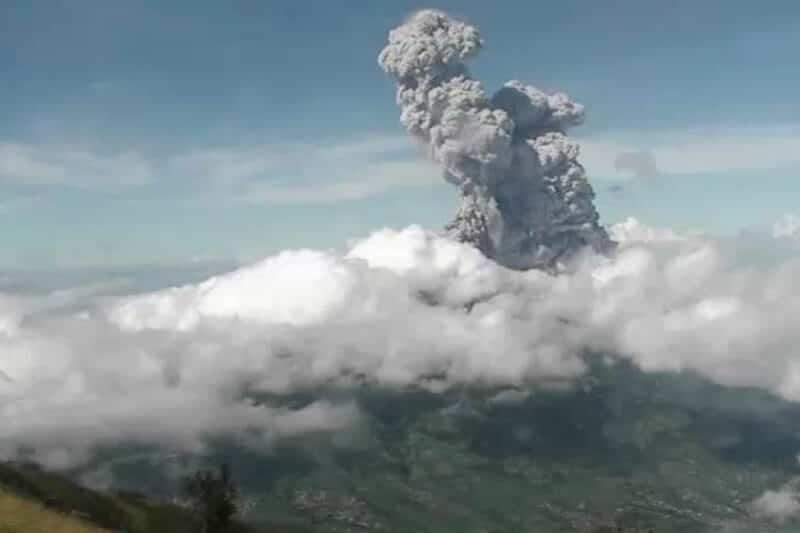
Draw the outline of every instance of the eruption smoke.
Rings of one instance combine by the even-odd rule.
[[[479,387],[503,389],[492,401],[511,403],[543,387],[573,383],[587,374],[586,354],[602,354],[608,364],[625,359],[646,372],[691,372],[725,386],[763,389],[791,402],[800,402],[800,263],[793,242],[800,234],[800,219],[789,214],[774,226],[775,240],[719,239],[646,226],[631,218],[609,229],[618,246],[614,254],[581,254],[568,271],[512,270],[556,266],[584,245],[601,253],[613,246],[592,205],[593,194],[565,129],[582,121],[582,107],[561,94],[550,95],[511,81],[489,100],[478,82],[471,79],[463,62],[482,45],[476,30],[435,11],[423,11],[392,33],[379,61],[398,81],[402,120],[412,135],[429,143],[432,156],[444,166],[446,180],[458,185],[464,200],[448,232],[462,242],[413,226],[400,230],[383,229],[351,244],[345,253],[293,249],[203,281],[141,293],[141,287],[91,286],[45,293],[33,289],[0,294],[0,459],[32,459],[57,468],[86,463],[105,447],[140,445],[196,453],[226,437],[253,449],[267,449],[281,439],[324,433],[345,435],[367,419],[348,392],[366,386],[442,391]],[[794,484],[789,496],[771,491],[754,503],[755,509],[773,516],[800,512]]]
[[[577,158],[580,149],[564,135],[567,128],[582,123],[584,116],[583,106],[562,93],[547,94],[517,81],[510,81],[489,99],[480,83],[472,79],[464,61],[477,54],[483,43],[476,28],[454,20],[438,10],[424,10],[415,14],[404,24],[389,33],[389,43],[379,55],[379,64],[397,81],[397,101],[402,109],[401,121],[409,133],[429,145],[431,156],[444,167],[444,178],[460,188],[461,202],[455,217],[446,227],[447,234],[457,240],[475,245],[487,256],[510,268],[521,269],[556,267],[586,245],[602,253],[613,247],[593,205],[594,193]]]

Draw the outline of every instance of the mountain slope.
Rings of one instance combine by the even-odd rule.
[[[47,508],[42,504],[16,495],[4,489],[0,489],[0,533],[100,533],[104,530],[94,526],[84,520],[76,517],[63,514]]]
[[[387,390],[365,385],[354,390],[312,391],[287,398],[253,398],[265,404],[304,404],[332,394],[349,394],[363,412],[362,426],[341,434],[299,439],[266,451],[230,443],[215,443],[203,457],[136,449],[107,450],[83,471],[72,472],[79,479],[111,479],[115,485],[165,499],[176,494],[178,478],[188,473],[226,460],[242,493],[242,518],[258,531],[318,533],[370,532],[415,533],[497,533],[509,531],[536,533],[592,533],[606,531],[673,533],[788,533],[800,530],[798,516],[780,520],[759,514],[753,503],[768,491],[795,489],[799,478],[800,408],[759,390],[724,388],[689,374],[646,374],[627,364],[597,364],[586,378],[572,387],[533,390],[477,388],[438,393],[416,390]],[[0,465],[0,483],[47,504],[85,513],[100,526],[139,533],[192,531],[183,510],[126,493],[102,494],[85,489],[32,467]]]
[[[0,533],[32,533],[38,531],[90,532],[108,530],[121,530],[133,533],[194,533],[197,529],[189,510],[147,498],[141,494],[121,492],[113,493],[102,493],[83,487],[60,475],[43,471],[35,465],[6,463],[0,465],[0,492],[3,504],[0,508]],[[246,531],[246,527],[237,527],[232,531]]]
[[[318,532],[379,531],[418,533],[476,532],[587,533],[606,527],[662,533],[797,532],[800,524],[795,517],[783,522],[759,515],[751,504],[767,491],[780,489],[800,475],[798,463],[800,408],[757,390],[724,388],[687,374],[646,374],[624,364],[600,365],[577,387],[559,390],[461,390],[441,395],[422,391],[387,391],[364,386],[356,398],[366,418],[362,434],[340,437],[324,447],[297,443],[266,456],[228,449],[219,453],[233,460],[235,472],[243,472],[243,491],[253,502],[246,517],[254,523],[275,516],[310,522]],[[297,457],[305,445],[305,461]]]

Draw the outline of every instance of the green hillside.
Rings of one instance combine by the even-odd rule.
[[[654,531],[658,533],[800,532],[799,520],[776,521],[753,512],[752,502],[768,490],[775,490],[799,478],[800,408],[758,390],[724,388],[687,374],[645,374],[627,365],[597,366],[583,382],[571,389],[524,391],[498,402],[497,390],[475,389],[436,394],[420,390],[387,391],[364,385],[355,395],[365,418],[359,433],[323,443],[294,442],[266,454],[228,447],[219,450],[219,456],[231,461],[248,503],[243,518],[253,525],[276,519],[317,532],[468,533],[592,533],[596,531]],[[140,468],[118,468],[113,475],[144,471]]]
[[[121,492],[103,493],[84,488],[60,475],[46,472],[33,464],[0,464],[0,533],[32,533],[42,531],[72,533],[110,530],[134,533],[196,533],[197,529],[190,512],[180,507],[149,499],[143,495]],[[239,532],[251,531],[241,525],[233,530]]]
[[[49,524],[55,511],[64,521],[64,532],[81,531],[78,519],[102,529],[138,533],[176,533],[197,531],[185,509],[161,503],[177,493],[180,476],[224,461],[230,464],[240,491],[240,519],[255,531],[287,533],[593,533],[610,531],[672,533],[795,533],[800,530],[800,519],[775,520],[755,513],[751,503],[766,491],[799,484],[800,408],[760,391],[719,387],[691,375],[645,374],[624,365],[600,367],[575,388],[531,391],[460,390],[440,395],[420,390],[388,390],[365,386],[353,393],[363,414],[363,425],[352,434],[299,439],[266,451],[220,443],[202,457],[130,449],[108,450],[82,471],[71,472],[78,480],[100,471],[117,485],[150,495],[145,497],[132,492],[98,493],[29,465],[0,465],[0,488],[38,504],[27,513]],[[288,399],[259,398],[263,403],[306,402],[327,394],[323,390]],[[9,529],[8,507],[0,507],[0,533],[39,531],[35,529]]]
[[[41,503],[15,495],[6,489],[0,489],[0,533],[99,533],[105,531],[77,517],[64,514],[46,507]]]

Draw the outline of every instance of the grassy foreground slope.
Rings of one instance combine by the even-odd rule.
[[[15,463],[0,463],[0,533],[87,533],[110,532],[141,533],[197,533],[199,527],[189,510],[140,493],[126,491],[100,492],[83,487],[63,475],[45,471],[35,465]],[[256,533],[262,531],[273,533],[305,533],[309,531],[302,520],[286,523],[267,516],[256,525],[246,525],[236,522],[226,530],[230,533]]]
[[[0,488],[0,533],[98,533],[105,531],[83,520],[45,508],[43,504],[18,496]]]
[[[180,507],[148,499],[144,496],[131,493],[103,493],[87,489],[62,476],[44,471],[34,465],[0,464],[0,533],[31,533],[40,531],[69,533],[105,531],[125,531],[131,533],[196,533],[197,527],[188,511]],[[233,531],[250,531],[242,527]]]

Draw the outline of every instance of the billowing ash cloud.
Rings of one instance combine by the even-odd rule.
[[[398,81],[403,122],[413,135],[429,143],[433,157],[444,165],[446,178],[459,186],[464,201],[447,237],[416,227],[377,231],[342,254],[310,250],[287,251],[206,281],[141,294],[99,297],[96,290],[0,297],[0,459],[28,457],[59,467],[85,461],[97,447],[135,444],[199,451],[210,441],[226,436],[253,448],[268,447],[278,439],[313,433],[346,431],[360,421],[358,405],[347,398],[354,385],[443,391],[464,386],[506,388],[490,401],[513,404],[539,387],[568,385],[587,372],[587,358],[627,359],[645,371],[692,371],[724,385],[758,387],[800,402],[800,260],[765,258],[747,265],[738,244],[648,227],[630,218],[610,231],[619,245],[613,253],[573,253],[584,244],[599,252],[608,251],[612,241],[598,222],[576,146],[568,141],[563,130],[582,121],[582,108],[561,94],[549,95],[512,81],[489,99],[462,63],[481,47],[476,30],[434,11],[423,11],[393,32],[380,62]],[[762,509],[795,512],[790,500],[767,495]],[[312,403],[281,402],[281,397],[297,393],[311,393]],[[541,270],[572,257],[570,269]],[[782,235],[793,227],[791,221],[775,230]]]
[[[445,228],[457,240],[474,244],[488,256],[513,269],[550,268],[564,262],[580,248],[588,246],[602,253],[613,246],[600,222],[593,204],[594,193],[578,160],[579,148],[565,134],[567,128],[583,123],[584,108],[562,93],[549,94],[512,80],[489,98],[479,81],[472,79],[465,62],[480,50],[482,41],[476,28],[455,20],[440,11],[424,10],[415,14],[404,24],[390,32],[388,44],[379,56],[379,64],[397,81],[397,101],[402,110],[401,121],[411,135],[428,145],[432,157],[443,166],[445,179],[460,188],[461,202],[454,220]]]

